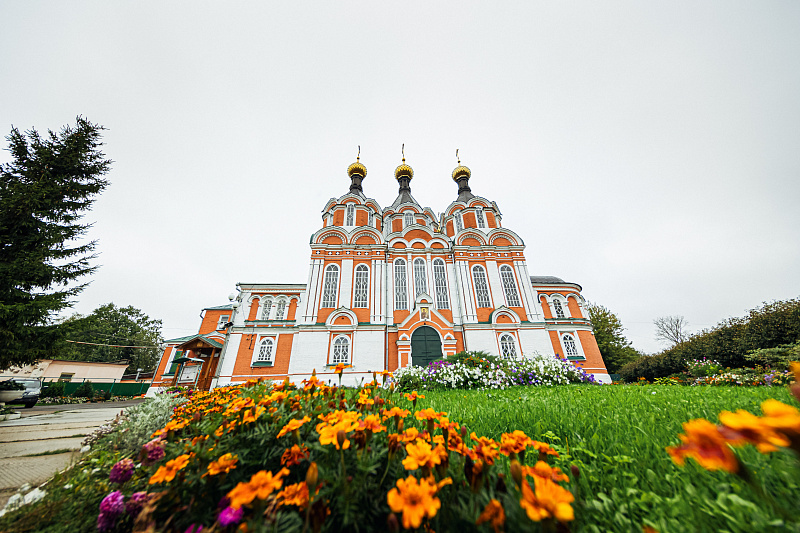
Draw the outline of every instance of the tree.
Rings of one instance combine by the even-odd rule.
[[[82,291],[87,284],[76,284],[79,279],[93,272],[98,267],[89,265],[96,242],[76,242],[92,225],[79,222],[97,196],[109,183],[101,177],[110,169],[110,162],[100,150],[101,127],[79,116],[74,127],[64,126],[58,134],[50,130],[45,137],[33,129],[23,134],[14,126],[7,139],[13,160],[0,166],[0,370],[16,364],[25,364],[50,355],[59,336],[59,327],[54,322],[55,314],[72,304],[70,299]]]
[[[656,327],[656,340],[663,341],[675,345],[679,344],[687,340],[689,336],[687,332],[688,323],[683,316],[676,315],[654,318],[654,324]]]
[[[164,341],[161,335],[162,320],[152,319],[146,314],[133,306],[118,307],[111,303],[99,307],[87,316],[75,314],[61,322],[62,332],[65,338],[56,344],[56,353],[58,358],[71,360],[113,362],[128,359],[131,372],[140,368],[146,371],[154,370],[160,355],[158,345]]]
[[[626,339],[623,333],[624,329],[620,320],[615,314],[605,307],[596,304],[588,303],[586,307],[593,329],[595,338],[607,369],[611,373],[615,373],[624,365],[642,355],[632,346],[630,341]]]

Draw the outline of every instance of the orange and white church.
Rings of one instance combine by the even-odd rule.
[[[469,185],[471,171],[460,164],[451,174],[458,187],[456,197],[438,217],[430,207],[422,207],[410,192],[414,172],[404,159],[394,172],[400,191],[392,204],[384,208],[362,190],[368,169],[358,160],[346,169],[351,182],[349,192],[338,198],[331,198],[323,208],[321,227],[311,238],[310,265],[306,284],[238,283],[229,305],[205,308],[198,334],[168,341],[151,387],[151,394],[176,383],[206,389],[257,378],[300,382],[316,370],[318,378],[336,380],[333,369],[339,362],[351,366],[344,371],[343,384],[372,380],[372,372],[425,364],[444,355],[480,350],[507,358],[561,355],[605,383],[611,381],[590,326],[580,285],[549,276],[530,276],[524,254],[525,245],[517,233],[502,226],[502,217],[497,203],[473,194]]]

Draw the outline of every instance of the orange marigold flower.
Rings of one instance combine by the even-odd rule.
[[[300,464],[301,460],[307,459],[310,455],[308,448],[304,445],[299,445],[295,444],[290,448],[285,450],[281,458],[281,464],[288,467]]]
[[[424,517],[433,518],[441,506],[441,502],[435,495],[439,487],[428,479],[424,478],[418,482],[415,477],[410,476],[405,479],[397,479],[396,488],[392,488],[387,495],[387,502],[393,512],[398,513],[402,512],[402,522],[405,529],[419,528]]]
[[[440,417],[445,415],[445,413],[437,413],[433,408],[428,408],[423,410],[415,412],[415,416],[417,420],[438,420]]]
[[[358,422],[358,429],[363,430],[369,430],[375,433],[381,432],[386,430],[386,427],[381,424],[381,420],[379,415],[367,415],[366,417]]]
[[[442,452],[447,453],[441,445],[434,449],[424,440],[420,440],[415,443],[410,443],[406,445],[407,457],[401,462],[406,470],[414,470],[423,467],[431,468],[441,463],[442,459]]]
[[[720,413],[719,419],[723,426],[720,431],[731,445],[739,445],[746,441],[756,445],[760,452],[765,453],[777,450],[777,446],[788,446],[791,442],[785,435],[777,432],[767,424],[765,419],[752,414],[744,410],[739,410],[735,413],[724,411]]]
[[[507,456],[513,453],[520,453],[533,444],[534,441],[528,437],[525,433],[519,430],[517,430],[512,433],[502,433],[500,452]]]
[[[319,440],[321,445],[335,444],[337,449],[348,449],[350,445],[350,440],[345,438],[340,444],[338,437],[339,432],[341,431],[345,434],[356,429],[357,427],[357,422],[346,420],[333,425],[324,425],[323,427],[317,426],[317,431],[320,435]]]
[[[262,414],[266,411],[266,408],[262,406],[257,406],[253,409],[249,409],[244,412],[243,419],[243,423],[250,423],[255,422],[258,418]]]
[[[556,482],[568,482],[569,480],[568,476],[561,471],[559,467],[552,467],[544,461],[538,461],[534,467],[524,466],[523,471],[526,476],[538,476],[549,479]]]
[[[309,492],[307,482],[299,482],[285,487],[277,496],[281,503],[281,505],[295,505],[301,509],[305,508],[309,501]]]
[[[480,459],[490,465],[494,464],[495,460],[499,455],[497,442],[492,439],[485,437],[479,437],[472,431],[471,436],[472,440],[479,442],[471,449],[472,453],[469,454],[473,460]]]
[[[549,479],[538,476],[533,476],[535,491],[531,488],[528,482],[524,481],[522,485],[522,497],[519,503],[525,510],[529,518],[534,521],[538,521],[552,517],[561,522],[574,521],[574,512],[570,504],[575,500],[573,494]]]
[[[678,435],[683,444],[676,447],[667,447],[666,450],[676,464],[683,465],[687,456],[694,459],[704,468],[711,470],[722,469],[735,474],[738,470],[739,463],[728,442],[715,425],[703,419],[697,419],[683,423],[685,434]]]
[[[283,467],[278,473],[273,476],[272,472],[262,470],[252,476],[249,482],[241,482],[226,495],[230,501],[230,506],[237,509],[245,505],[249,505],[253,500],[257,498],[262,500],[267,498],[272,492],[281,488],[283,482],[282,477],[289,474],[289,470]]]
[[[768,399],[762,403],[761,407],[764,414],[764,421],[768,426],[789,436],[794,435],[800,435],[800,410],[794,407],[773,399]]]
[[[226,453],[208,465],[207,470],[208,475],[217,475],[230,472],[231,470],[235,468],[238,461],[238,457],[230,453]]]
[[[404,396],[407,400],[413,402],[417,400],[418,399],[425,399],[425,396],[417,393],[417,391],[413,391],[412,393],[405,393]]]
[[[410,411],[395,406],[390,409],[386,409],[382,411],[382,416],[384,420],[396,416],[403,418],[407,417],[410,413]]]
[[[539,457],[542,458],[546,455],[552,455],[559,458],[558,452],[551,448],[549,444],[542,442],[537,441],[533,440],[531,444],[532,447],[539,452]]]
[[[480,525],[489,521],[495,533],[499,533],[501,531],[506,519],[505,513],[501,504],[498,500],[492,499],[486,506],[476,521],[476,525]]]
[[[188,454],[183,454],[168,462],[164,465],[159,467],[155,474],[149,479],[149,484],[161,483],[165,481],[169,482],[173,480],[178,472],[188,465],[190,457]]]
[[[280,431],[277,436],[278,438],[282,437],[288,433],[300,428],[302,425],[311,420],[309,416],[305,416],[301,419],[293,419],[288,422]]]
[[[165,434],[171,431],[176,431],[181,429],[185,427],[189,424],[189,420],[184,420],[180,421],[176,420],[171,420],[173,421],[168,422],[166,426],[162,429],[158,430],[151,435],[151,438],[157,437]]]

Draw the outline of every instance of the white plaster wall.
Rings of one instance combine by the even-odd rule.
[[[467,330],[464,332],[467,340],[467,344],[469,351],[485,351],[492,355],[498,355],[498,344],[496,340],[496,331],[489,329],[481,329],[479,330]]]
[[[301,331],[297,333],[292,348],[292,353],[288,370],[289,374],[300,373],[310,373],[315,369],[322,371],[326,365],[329,340],[329,333],[325,330],[314,330],[312,331]]]
[[[385,335],[383,330],[356,330],[354,334],[352,362],[356,371],[380,371],[384,369],[384,349]]]
[[[543,329],[520,329],[518,332],[522,352],[526,358],[532,358],[535,354],[544,355],[555,356],[548,332]]]
[[[222,359],[218,364],[218,372],[219,378],[212,381],[212,388],[224,386],[230,384],[233,371],[235,366],[236,358],[242,338],[242,334],[238,333],[233,333],[229,335]]]

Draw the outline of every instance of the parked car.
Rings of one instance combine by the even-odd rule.
[[[24,408],[32,408],[39,400],[42,388],[42,383],[39,379],[33,378],[12,378],[12,381],[21,384],[25,386],[25,390],[20,398],[7,402],[9,404],[24,404]]]

